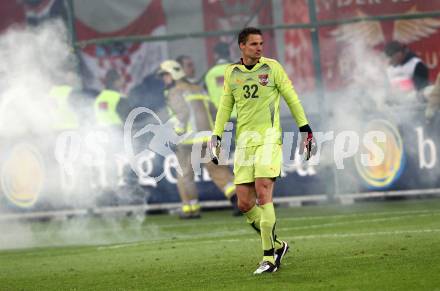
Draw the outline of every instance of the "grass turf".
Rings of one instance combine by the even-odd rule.
[[[277,228],[279,237],[290,242],[291,248],[278,272],[261,276],[252,275],[261,257],[260,242],[255,232],[240,218],[232,217],[229,211],[207,212],[201,220],[179,221],[176,216],[162,215],[114,219],[86,218],[40,223],[8,224],[8,232],[2,231],[0,242],[9,247],[30,246],[36,245],[40,247],[0,251],[0,290],[220,290],[433,290],[440,287],[440,199],[387,202],[367,202],[348,206],[310,206],[298,208],[277,208]]]

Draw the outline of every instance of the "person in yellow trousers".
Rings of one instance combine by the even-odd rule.
[[[213,126],[213,118],[208,110],[209,106],[209,98],[201,87],[191,83],[186,79],[185,74],[180,64],[173,60],[168,60],[161,63],[158,73],[162,78],[165,85],[165,90],[166,102],[171,114],[175,120],[175,130],[177,134],[189,136],[181,142],[177,144],[177,149],[176,154],[182,171],[182,175],[178,175],[178,181],[177,185],[180,197],[182,201],[181,218],[196,218],[200,217],[200,211],[199,196],[194,179],[194,168],[191,159],[193,146],[197,144],[201,144],[202,152],[201,156],[207,154],[206,150]],[[234,209],[232,213],[241,215],[237,208],[235,189],[232,172],[227,166],[217,167],[211,162],[204,164],[212,179],[215,184],[231,202]],[[210,132],[204,136],[197,135],[197,138],[192,138],[190,134],[198,132]]]

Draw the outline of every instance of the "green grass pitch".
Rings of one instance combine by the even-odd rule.
[[[260,241],[256,234],[245,222],[244,217],[232,217],[229,211],[206,212],[201,220],[179,221],[176,216],[166,215],[109,219],[93,218],[80,218],[60,221],[19,224],[8,222],[8,232],[3,224],[0,242],[14,246],[40,246],[30,248],[0,251],[0,290],[440,290],[440,199],[385,202],[364,202],[349,206],[330,205],[295,208],[277,208],[277,229],[280,238],[290,242],[291,248],[278,272],[259,276],[252,275],[261,257]]]

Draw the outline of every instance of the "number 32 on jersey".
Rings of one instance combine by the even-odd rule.
[[[248,99],[249,98],[257,98],[259,97],[257,93],[258,93],[258,86],[259,85],[255,84],[248,85],[247,84],[242,87],[244,95],[243,93],[244,98]]]

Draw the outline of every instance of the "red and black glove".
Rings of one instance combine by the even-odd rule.
[[[309,160],[312,156],[316,154],[317,150],[316,144],[315,140],[313,136],[313,133],[309,125],[305,125],[301,127],[300,126],[301,142],[299,152],[303,156],[305,160]]]
[[[219,157],[221,145],[221,139],[219,136],[215,135],[213,135],[208,143],[208,147],[211,159],[214,164],[218,165],[219,163]]]

